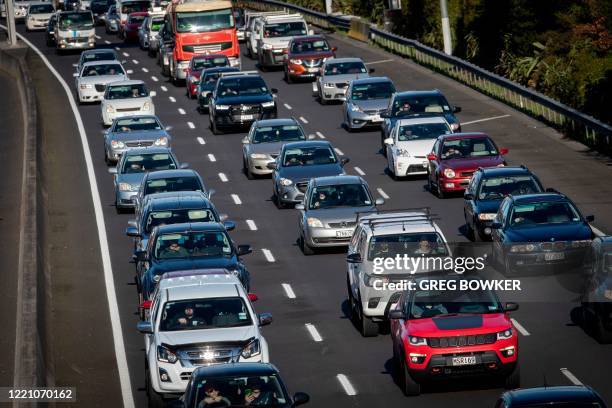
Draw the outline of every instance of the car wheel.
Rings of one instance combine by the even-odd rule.
[[[598,342],[604,344],[608,344],[612,343],[612,330],[611,330],[605,326],[603,319],[601,316],[596,315],[592,317],[592,321],[594,336]]]
[[[218,128],[214,119],[211,119],[211,130],[214,135],[218,135],[222,134],[222,131]]]
[[[378,323],[375,322],[370,318],[364,315],[361,303],[359,300],[357,305],[358,317],[358,321],[360,328],[361,335],[364,337],[374,337],[378,335],[379,329]]]
[[[304,255],[307,256],[313,255],[315,253],[314,249],[307,244],[303,236],[300,236],[299,241],[300,239],[300,247]]]
[[[255,179],[255,175],[251,172],[250,165],[249,167],[248,161],[244,160],[244,165],[243,163],[244,169],[244,171],[248,179],[251,180]]]
[[[470,224],[467,219],[467,216],[464,210],[464,217],[466,225],[466,237],[470,240],[475,242],[476,240],[475,236],[475,232],[473,228]]]
[[[161,395],[154,391],[150,383],[150,374],[148,369],[147,371],[146,388],[147,400],[149,408],[161,408],[165,407],[165,403]]]
[[[318,99],[319,99],[319,103],[322,105],[327,105],[328,103],[328,102],[324,97],[319,94]]]
[[[505,379],[504,384],[504,388],[508,390],[510,390],[515,389],[520,387],[520,368],[517,360],[516,365],[511,374],[508,375]]]
[[[438,178],[436,185],[436,194],[440,200],[445,198],[445,194],[440,185],[439,179]]]
[[[401,372],[400,385],[405,396],[416,396],[420,395],[421,388],[419,384],[412,378],[410,374],[404,357],[402,355],[401,368],[402,368]]]
[[[508,256],[503,256],[505,257],[501,260],[503,263],[503,269],[506,276],[508,276],[512,275],[515,271],[511,264]]]

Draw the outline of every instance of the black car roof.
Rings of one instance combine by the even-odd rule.
[[[184,232],[189,231],[197,232],[212,231],[225,231],[225,228],[223,224],[215,222],[196,222],[194,223],[182,223],[165,225],[157,227],[155,227],[159,229],[159,234],[176,233]]]
[[[506,166],[502,167],[497,167],[483,168],[479,169],[485,177],[498,177],[502,176],[523,175],[533,175],[533,173],[527,168],[523,166]]]
[[[218,83],[225,79],[245,78],[257,78],[262,80],[263,82],[263,78],[261,75],[257,74],[242,74],[244,75],[231,76],[227,77],[223,77],[219,78]]]
[[[162,170],[154,171],[147,173],[147,179],[152,180],[168,178],[185,177],[197,177],[197,172],[191,169],[172,169],[170,170]]]
[[[279,374],[278,369],[273,365],[269,363],[245,363],[220,364],[198,367],[192,374],[196,381],[200,380],[202,378],[214,377],[233,376],[241,375],[248,376],[261,376]]]
[[[588,402],[601,401],[598,396],[589,386],[554,386],[550,387],[541,387],[525,389],[520,389],[507,392],[506,395],[511,402],[513,407],[518,406],[529,406],[537,404],[556,402]]]

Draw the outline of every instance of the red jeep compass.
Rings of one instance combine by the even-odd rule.
[[[505,387],[510,389],[519,387],[520,377],[518,362],[518,337],[507,312],[519,309],[516,303],[507,303],[504,308],[493,291],[485,290],[459,290],[459,282],[468,278],[447,278],[445,282],[456,282],[457,290],[422,290],[430,287],[405,292],[389,314],[395,366],[397,370],[399,381],[404,393],[409,396],[418,395],[420,391],[420,383],[427,381],[452,379],[458,377],[481,376],[496,376],[505,381]],[[441,282],[441,279],[419,280],[418,286],[423,283]]]

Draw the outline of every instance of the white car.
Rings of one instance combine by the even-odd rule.
[[[55,9],[52,3],[48,2],[36,2],[34,3],[30,3],[27,10],[25,23],[27,31],[36,30],[43,30],[47,28],[51,16],[55,13]]]
[[[388,168],[394,178],[415,175],[422,175],[427,174],[427,156],[432,150],[434,144],[437,137],[443,134],[453,133],[449,124],[443,116],[428,116],[398,120],[392,130],[390,137],[384,140],[388,164]]]
[[[156,95],[154,91],[149,92],[142,80],[128,80],[126,81],[113,82],[107,85],[101,105],[101,110],[103,122],[105,126],[110,126],[115,118],[127,116],[148,115],[155,115],[155,110],[152,97]]]
[[[154,291],[146,319],[138,323],[138,330],[145,335],[146,377],[149,406],[160,406],[165,396],[180,394],[184,392],[192,372],[199,366],[248,362],[269,362],[268,344],[260,331],[260,326],[271,323],[272,317],[268,313],[256,314],[250,299],[256,300],[255,296],[246,292],[239,280],[232,272],[222,269],[170,272],[165,273]]]
[[[80,72],[74,73],[75,79],[75,84],[79,103],[94,102],[102,101],[106,88],[109,83],[128,80],[128,73],[118,61],[96,61],[94,62],[88,62],[84,64]]]

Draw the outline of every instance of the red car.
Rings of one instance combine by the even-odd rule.
[[[330,47],[326,39],[320,35],[311,35],[307,36],[299,36],[291,39],[288,46],[284,66],[284,70],[285,80],[289,83],[298,78],[311,79],[317,76],[323,63],[327,58],[335,57],[336,47]]]
[[[508,149],[499,149],[491,138],[483,133],[476,132],[472,133],[457,133],[438,136],[432,151],[427,157],[428,176],[428,185],[431,192],[436,191],[438,196],[442,198],[448,193],[464,191],[468,185],[473,173],[479,168],[505,166],[506,162],[503,157],[508,153]]]
[[[460,282],[476,281],[475,278],[456,277],[443,279],[421,279],[414,290],[405,291],[389,314],[394,361],[398,376],[398,382],[406,395],[411,396],[420,394],[420,383],[425,382],[481,376],[503,380],[506,388],[512,389],[520,386],[520,375],[518,361],[518,343],[517,332],[507,312],[518,310],[518,303],[507,303],[503,307],[494,292],[486,289],[460,290]],[[453,281],[456,286],[454,290],[449,286]],[[439,287],[446,282],[447,288]],[[431,288],[436,283],[439,288]]]
[[[121,33],[120,31],[121,38],[123,38],[125,42],[129,42],[138,41],[138,31],[142,24],[144,20],[149,14],[146,12],[134,12],[129,14],[126,24],[123,26],[121,26]]]
[[[206,54],[202,55],[193,55],[187,68],[185,68],[186,76],[185,75],[186,80],[187,94],[190,98],[195,98],[197,95],[198,86],[203,68],[204,69],[219,67],[231,67],[230,62],[227,56],[222,54]]]

